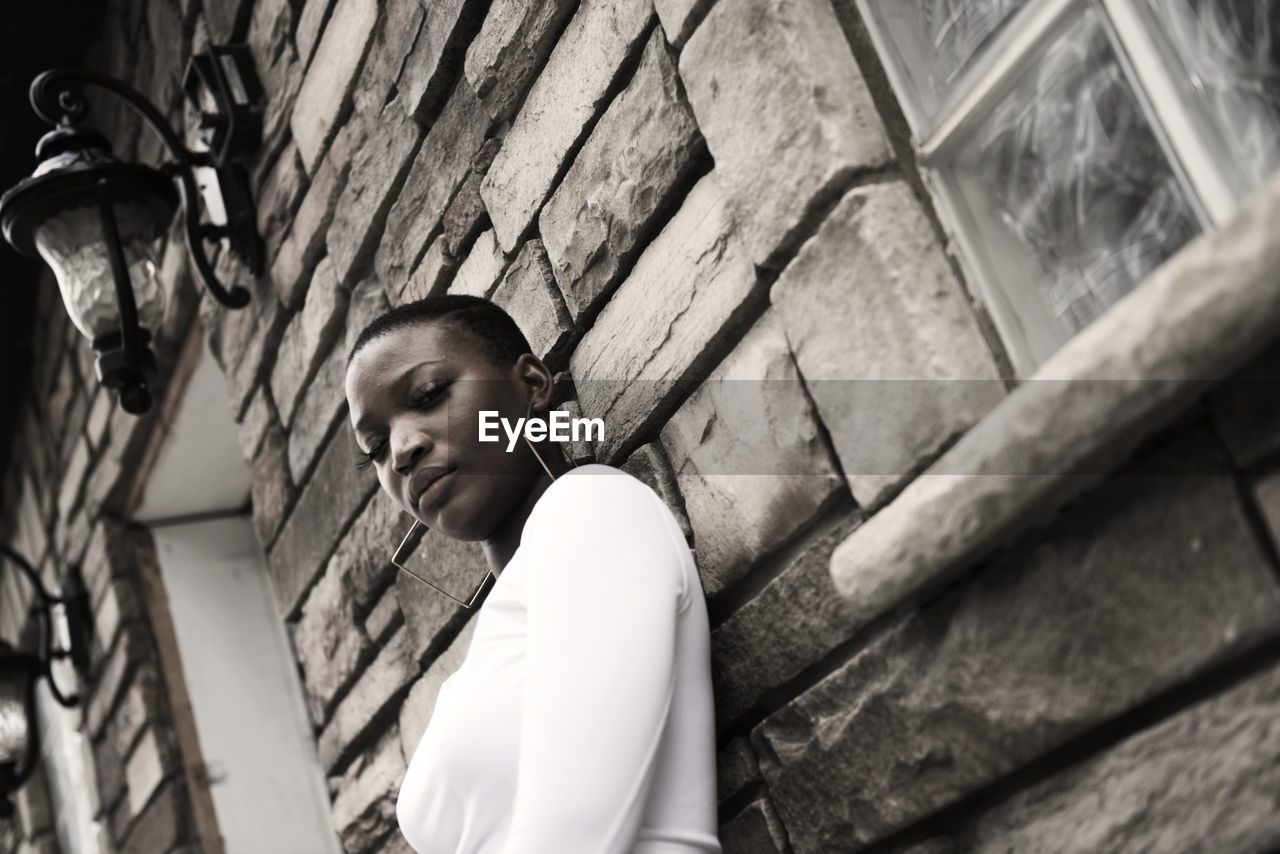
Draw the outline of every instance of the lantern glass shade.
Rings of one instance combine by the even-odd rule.
[[[89,204],[62,209],[48,217],[33,230],[33,239],[37,250],[55,274],[68,314],[79,331],[91,340],[120,330],[116,288],[109,250],[98,206]],[[138,201],[117,198],[112,207],[137,310],[139,326],[155,331],[160,326],[164,312],[163,292],[158,279],[154,248],[157,231],[154,217],[146,204]]]
[[[29,722],[27,717],[26,698],[31,674],[22,669],[0,669],[0,765],[8,763],[20,764],[23,760],[29,736]]]

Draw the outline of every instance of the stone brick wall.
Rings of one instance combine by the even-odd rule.
[[[395,826],[394,796],[443,680],[460,665],[470,636],[469,614],[397,573],[387,558],[410,521],[355,466],[341,383],[346,346],[365,321],[385,307],[444,291],[489,296],[511,311],[552,369],[566,373],[566,409],[605,419],[607,440],[574,454],[620,465],[655,486],[687,528],[711,610],[725,852],[1252,851],[1280,845],[1275,798],[1280,741],[1271,720],[1280,709],[1280,398],[1258,394],[1280,366],[1275,350],[1197,402],[1107,479],[947,587],[866,624],[853,621],[828,572],[832,552],[1000,401],[1013,382],[1004,352],[946,243],[879,62],[850,0],[190,0],[174,4],[115,0],[90,65],[130,80],[178,117],[178,80],[189,50],[207,39],[248,41],[267,90],[266,136],[251,170],[269,262],[245,311],[227,312],[196,296],[177,240],[169,240],[163,270],[172,305],[160,346],[161,375],[178,389],[190,341],[209,347],[227,374],[227,397],[253,477],[253,517],[298,659],[340,841],[348,852],[408,851]],[[98,643],[84,724],[95,745],[106,850],[168,852],[198,845],[199,792],[185,763],[163,644],[146,595],[146,548],[125,520],[167,419],[163,409],[137,421],[112,408],[46,281],[36,369],[4,502],[7,537],[50,573],[60,560],[82,560],[95,596]],[[478,547],[427,536],[414,551],[450,585],[470,590],[486,570]],[[156,145],[114,113],[107,123],[120,152],[156,157]],[[6,829],[7,840],[50,838],[30,822]],[[220,258],[223,279],[244,281],[245,271]]]

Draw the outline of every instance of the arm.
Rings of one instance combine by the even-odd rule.
[[[680,556],[662,514],[669,512],[646,486],[625,475],[574,476],[544,497],[551,502],[535,533],[528,575],[528,649],[524,715],[513,819],[506,854],[627,854],[634,844],[674,686],[676,620],[685,585]]]

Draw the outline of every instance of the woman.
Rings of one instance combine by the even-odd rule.
[[[395,308],[362,330],[347,361],[346,392],[357,443],[384,490],[436,535],[480,542],[495,582],[481,608],[465,662],[441,689],[428,727],[411,760],[396,803],[400,830],[419,854],[715,854],[721,850],[715,835],[715,748],[706,608],[694,561],[670,510],[647,485],[622,471],[596,463],[573,468],[551,440],[480,442],[480,412],[493,412],[513,425],[522,417],[545,417],[552,398],[552,375],[506,312],[485,299],[447,294]],[[412,574],[431,575],[425,562]]]

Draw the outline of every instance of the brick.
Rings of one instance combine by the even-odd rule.
[[[408,114],[423,124],[430,124],[458,75],[467,45],[479,30],[487,3],[476,0],[437,0],[427,5],[427,13],[400,67],[396,85]]]
[[[334,562],[341,566],[343,583],[356,606],[357,613],[364,614],[374,606],[382,593],[391,583],[396,572],[390,558],[412,524],[412,519],[397,502],[377,487],[377,481],[367,472],[369,484],[375,489],[373,497],[355,520],[335,552]]]
[[[354,153],[350,172],[332,221],[326,234],[326,243],[339,282],[349,287],[369,273],[373,254],[381,235],[388,212],[395,198],[394,190],[402,181],[422,137],[420,126],[402,114],[391,104],[377,118],[379,130],[369,133],[364,144]]]
[[[954,835],[958,851],[988,852],[1017,850],[1062,854],[1117,854],[1134,851],[1168,854],[1187,851],[1273,851],[1280,843],[1280,813],[1275,809],[1274,794],[1280,787],[1280,730],[1274,724],[1280,709],[1280,669],[1274,664],[1243,683],[1191,707],[1095,756],[1020,793],[977,817],[970,825]]]
[[[373,642],[379,644],[385,643],[390,635],[404,624],[403,617],[398,601],[397,590],[393,587],[388,587],[364,621],[365,631]]]
[[[785,340],[772,312],[768,312],[754,325],[702,385],[692,393],[661,431],[662,444],[668,452],[696,538],[698,565],[707,594],[716,595],[742,578],[759,559],[778,548],[808,523],[834,494],[843,489],[843,480],[800,381]]]
[[[910,189],[901,182],[859,187],[849,192],[774,284],[771,296],[806,386],[830,435],[854,496],[864,508],[881,505],[958,436],[964,433],[1004,397],[1005,391],[994,362],[961,289]]]
[[[328,348],[340,333],[349,300],[349,289],[343,288],[336,277],[333,266],[326,257],[317,267],[302,310],[292,319],[283,337],[271,377],[271,392],[283,424],[288,428],[302,391],[319,366]]]
[[[748,739],[739,735],[730,740],[717,754],[717,802],[722,804],[753,786],[762,783],[757,759]]]
[[[409,277],[402,290],[397,304],[404,304],[445,292],[458,266],[457,260],[445,251],[443,237],[437,237],[431,244]]]
[[[399,729],[403,754],[407,759],[411,759],[429,723],[440,689],[445,681],[462,666],[467,654],[476,625],[476,620],[469,620],[445,651],[440,654],[427,670],[414,684],[401,707],[399,722]]]
[[[120,848],[121,854],[152,854],[156,852],[169,851],[186,837],[193,825],[185,801],[185,787],[175,780],[161,787],[159,795],[150,803],[130,828]]]
[[[369,666],[362,671],[358,679],[338,706],[319,738],[318,749],[322,767],[330,774],[347,759],[353,746],[368,735],[370,731],[397,699],[403,695],[420,671],[413,660],[406,628],[397,632]]]
[[[372,750],[358,761],[344,775],[331,812],[332,823],[347,854],[366,854],[386,851],[379,843],[397,826],[395,809],[399,788],[407,766],[401,751],[398,729],[392,727]]]
[[[284,239],[286,230],[291,222],[295,211],[307,188],[307,177],[294,145],[290,144],[282,153],[268,174],[265,183],[255,195],[258,215],[257,220],[258,232],[264,243],[264,257],[270,259],[274,257]]]
[[[641,255],[633,269],[579,343],[570,361],[584,416],[602,418],[607,426],[600,459],[607,460],[652,424],[686,389],[689,375],[708,358],[709,349],[722,332],[761,299],[754,268],[733,235],[733,224],[725,215],[722,198],[712,174],[696,184],[677,213]]]
[[[490,229],[479,236],[467,257],[459,267],[449,287],[449,293],[458,293],[486,297],[495,289],[507,265],[508,261],[497,241],[493,230]]]
[[[375,260],[375,272],[390,289],[405,281],[432,237],[437,233],[443,213],[458,188],[470,173],[472,158],[484,142],[488,121],[466,82],[461,80],[452,92],[441,113],[425,137],[400,190],[386,217],[385,227]]]
[[[260,541],[264,546],[269,547],[279,532],[294,497],[294,484],[289,475],[285,432],[274,423],[268,431],[258,455],[253,459],[251,496],[254,526]]]
[[[57,505],[60,518],[67,519],[78,505],[82,487],[91,464],[94,458],[87,440],[79,436],[74,443],[74,450],[66,467],[63,472],[59,487]]]
[[[480,30],[467,49],[464,68],[467,79],[487,113],[498,123],[515,115],[528,89],[543,66],[569,16],[578,4],[572,0],[494,0]]]
[[[608,294],[650,236],[658,212],[667,207],[695,169],[705,147],[680,88],[675,66],[659,29],[649,39],[634,76],[603,114],[539,217],[539,231],[573,319],[592,311]]]
[[[737,814],[728,820],[720,829],[718,834],[724,851],[746,854],[783,854],[791,850],[788,844],[786,831],[767,797],[761,796],[753,800]]]
[[[378,14],[378,6],[375,0],[337,0],[330,20],[321,37],[313,59],[307,70],[290,116],[290,126],[305,168],[310,173],[314,171],[324,153],[325,149],[350,106],[351,94],[359,79],[358,71],[372,37]]]
[[[316,266],[325,253],[325,235],[332,220],[349,174],[353,148],[362,145],[366,130],[361,122],[347,122],[336,135],[314,175],[271,266],[271,276],[281,303],[294,312],[301,308]]]
[[[1280,631],[1280,591],[1248,528],[1229,472],[1211,453],[1202,430],[1175,436],[1065,512],[1041,542],[1020,542],[971,580],[915,612],[901,616],[846,663],[761,723],[752,734],[771,796],[797,850],[861,847],[936,811],[1114,716]]]
[[[1273,472],[1257,480],[1253,488],[1253,494],[1261,513],[1265,525],[1273,543],[1280,549],[1280,472]]]
[[[775,255],[793,246],[810,214],[842,189],[854,173],[890,164],[892,155],[883,126],[829,0],[747,0],[716,5],[682,49],[679,69],[695,116],[717,166],[732,211],[741,224],[743,240],[756,264],[770,265]]]
[[[429,530],[419,544],[403,561],[409,569],[466,602],[482,583],[488,583],[489,566],[480,543],[453,539]],[[398,598],[408,627],[414,654],[419,662],[426,663],[440,651],[440,636],[447,630],[455,630],[468,613],[463,607],[404,572],[397,572],[395,579]]]
[[[333,705],[377,651],[355,619],[355,607],[341,582],[341,564],[331,560],[324,573],[308,595],[302,607],[301,616],[293,631],[294,646],[304,679],[304,688],[313,720],[320,726],[327,721]]]
[[[349,309],[346,320],[345,335],[340,344],[344,359],[365,327],[376,318],[386,312],[390,307],[385,289],[381,281],[374,275],[359,283],[353,291]],[[343,395],[343,387],[341,383],[337,386],[339,394]]]
[[[653,14],[650,0],[583,0],[551,53],[481,185],[481,192],[503,250],[513,252],[549,194],[570,152],[605,101],[617,70],[638,45]]]
[[[162,756],[162,748],[157,738],[155,728],[148,728],[127,759],[125,766],[125,773],[130,809],[134,814],[139,813],[148,801],[169,769]]]
[[[335,423],[342,421],[347,409],[344,387],[345,375],[345,350],[340,341],[335,343],[302,395],[287,441],[288,470],[294,483],[303,483],[325,442],[334,432]]]
[[[836,595],[828,570],[831,553],[858,521],[857,516],[845,516],[824,530],[802,548],[760,592],[712,631],[712,655],[717,721],[723,727],[744,716],[767,695],[797,676],[852,637],[854,629],[843,600]],[[769,644],[760,643],[760,638],[769,638]]]
[[[686,512],[684,499],[679,488],[667,454],[657,443],[649,443],[636,449],[619,467],[643,482],[661,496],[677,521],[687,542],[693,545],[693,530]]]
[[[545,360],[549,354],[566,344],[574,329],[573,324],[553,275],[541,241],[529,240],[523,247],[506,271],[491,299],[512,317],[525,335],[534,354]]]
[[[340,433],[329,441],[314,472],[302,492],[269,553],[269,565],[282,614],[289,620],[301,602],[301,598],[321,571],[346,527],[377,487],[376,481],[362,477],[355,467],[356,460],[349,437]]]
[[[676,47],[680,47],[684,45],[701,19],[713,4],[715,0],[654,0],[655,10],[668,41]]]
[[[318,42],[325,23],[333,5],[333,0],[304,0],[299,14],[297,26],[294,33],[294,42],[299,60],[305,66],[309,62],[312,53]]]
[[[252,342],[239,362],[227,376],[227,386],[229,405],[233,418],[240,419],[249,401],[249,397],[259,382],[268,378],[275,364],[279,345],[291,318],[290,314],[284,311],[276,300],[270,300],[258,316],[252,336]]]
[[[269,397],[269,392],[264,386],[256,386],[243,415],[237,431],[237,437],[242,455],[246,463],[251,464],[265,436],[269,425],[275,421],[274,406]]]
[[[442,216],[442,233],[445,249],[453,256],[465,255],[471,244],[484,228],[488,220],[488,215],[479,193],[479,187],[484,175],[473,171],[467,177]]]
[[[369,115],[377,115],[396,92],[393,90],[408,55],[421,37],[422,23],[428,12],[434,13],[434,4],[426,4],[416,0],[383,0],[379,4],[379,19],[372,42],[360,71],[360,83],[353,93],[355,111]]]

